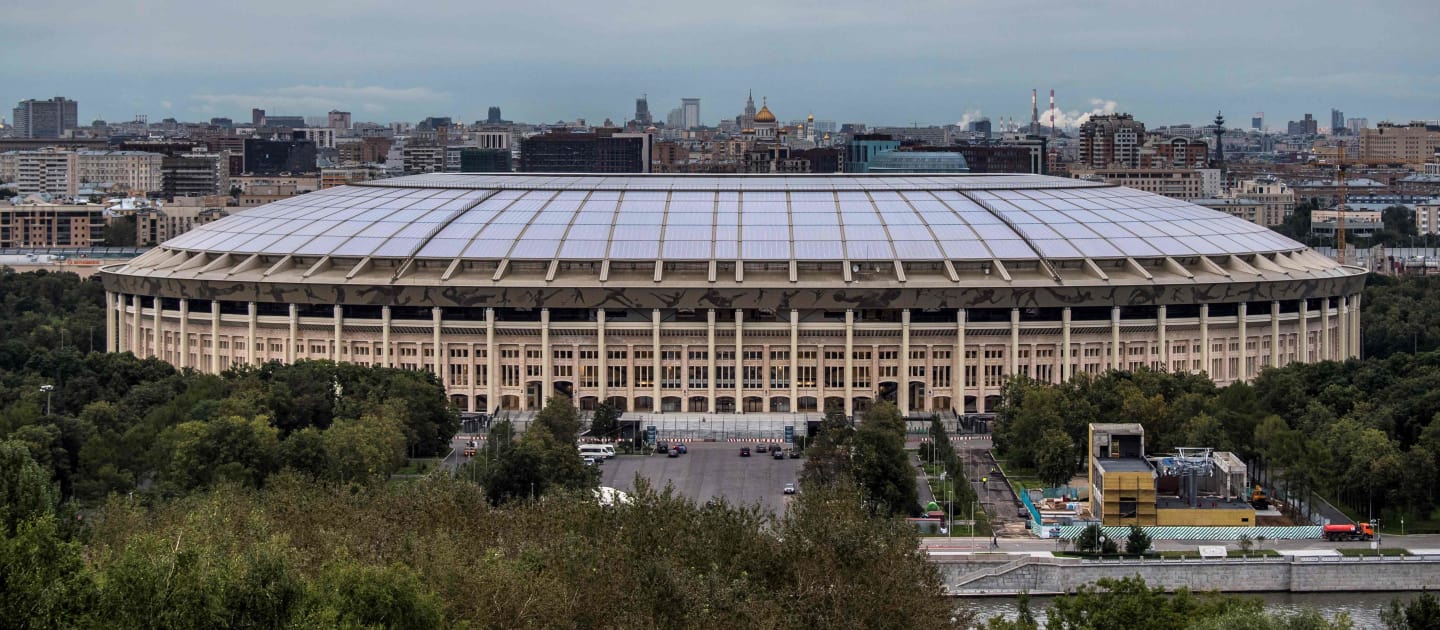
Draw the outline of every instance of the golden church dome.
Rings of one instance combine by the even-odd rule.
[[[768,108],[768,104],[763,104],[761,109],[756,114],[754,118],[755,122],[771,123],[775,123],[777,119],[773,113]]]

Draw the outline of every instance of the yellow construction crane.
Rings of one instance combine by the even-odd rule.
[[[1346,212],[1345,207],[1347,196],[1346,163],[1345,156],[1345,143],[1342,139],[1337,144],[1335,163],[1336,167],[1337,220],[1336,243],[1337,261],[1342,265],[1347,263],[1346,238],[1346,230],[1345,226]]]

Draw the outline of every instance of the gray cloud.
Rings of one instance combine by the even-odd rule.
[[[246,116],[250,107],[317,115],[335,106],[383,120],[416,120],[429,114],[482,118],[487,105],[501,105],[510,119],[528,120],[626,118],[639,94],[649,92],[652,110],[662,115],[683,97],[701,96],[706,122],[739,113],[747,87],[767,95],[780,116],[883,123],[952,122],[977,109],[992,117],[1028,118],[1030,88],[1056,89],[1059,108],[1073,119],[1095,109],[1090,100],[1112,101],[1151,124],[1205,121],[1219,108],[1240,117],[1261,109],[1276,121],[1339,106],[1351,115],[1408,119],[1440,117],[1440,59],[1427,53],[1440,18],[1435,0],[1396,0],[1378,5],[1337,0],[1185,3],[1095,0],[1078,5],[1030,0],[917,0],[884,4],[866,0],[730,0],[718,2],[535,0],[519,3],[412,0],[402,4],[377,0],[246,0],[65,0],[61,18],[54,3],[43,0],[9,0],[0,29],[0,104],[61,93],[80,100],[81,116],[126,116],[170,99],[178,117]],[[1339,36],[1340,25],[1364,25]]]

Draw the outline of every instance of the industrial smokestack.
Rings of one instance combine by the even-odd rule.
[[[1054,89],[1050,89],[1049,102],[1049,107],[1052,125],[1051,134],[1053,136],[1055,135],[1057,111],[1056,110]]]
[[[1038,133],[1039,124],[1038,115],[1038,109],[1037,90],[1032,88],[1032,110],[1031,133]]]

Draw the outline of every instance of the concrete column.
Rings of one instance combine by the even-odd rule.
[[[387,368],[393,367],[393,362],[394,350],[391,343],[391,332],[392,310],[390,305],[384,305],[382,308],[382,328],[381,351],[383,354],[381,365]]]
[[[715,336],[716,314],[714,309],[707,309],[707,348],[706,363],[708,372],[706,384],[707,388],[707,413],[716,413],[716,388],[717,366]]]
[[[105,303],[106,321],[105,326],[106,352],[112,353],[117,351],[116,326],[117,317],[115,308],[116,294],[107,290],[105,293]]]
[[[246,360],[248,364],[253,366],[257,363],[256,357],[258,306],[254,301],[248,303],[247,308],[247,345]]]
[[[652,413],[657,413],[661,411],[662,392],[661,387],[662,372],[661,331],[661,309],[652,309],[652,316]]]
[[[1341,304],[1341,321],[1336,322],[1335,336],[1339,351],[1338,360],[1344,361],[1352,354],[1349,350],[1349,297],[1342,295],[1340,300]],[[134,311],[141,311],[138,308]]]
[[[196,367],[191,364],[189,357],[189,342],[188,333],[189,311],[189,300],[181,297],[180,301],[179,346],[180,357],[177,365],[182,369],[189,367]]]
[[[299,324],[298,305],[292,303],[288,307],[289,323],[289,327],[286,348],[284,354],[284,361],[288,364],[294,364],[296,355],[295,349],[298,342],[298,328]]]
[[[1248,381],[1251,375],[1247,365],[1248,351],[1247,343],[1248,341],[1247,328],[1248,306],[1246,302],[1242,302],[1238,304],[1237,319],[1237,333],[1239,337],[1239,365],[1240,375],[1239,380],[1244,381]]]
[[[1111,313],[1111,368],[1114,370],[1120,370],[1122,361],[1120,343],[1120,326],[1121,312],[1119,306],[1113,306]]]
[[[1310,344],[1308,334],[1308,322],[1309,316],[1308,303],[1308,299],[1302,298],[1299,304],[1299,348],[1300,362],[1305,363],[1311,362],[1309,348]]]
[[[1355,358],[1362,358],[1361,335],[1361,294],[1357,293],[1352,298],[1353,302],[1351,310],[1351,340],[1352,356]]]
[[[1071,326],[1072,314],[1071,306],[1062,308],[1062,346],[1060,355],[1061,363],[1060,375],[1062,382],[1066,382],[1074,376],[1071,374],[1072,364]]]
[[[1019,372],[1020,365],[1018,352],[1019,348],[1020,312],[1018,308],[1012,308],[1011,312],[1010,331],[1010,342],[1007,357],[1008,373],[1013,376]]]
[[[487,411],[499,410],[500,406],[498,387],[500,377],[498,373],[498,350],[495,340],[495,308],[486,308],[486,346],[487,350],[486,365]]]
[[[846,309],[845,318],[844,385],[845,398],[844,403],[845,412],[847,416],[853,416],[854,412],[853,405],[853,349],[854,315],[853,309]]]
[[[550,338],[550,313],[548,308],[541,308],[541,336],[542,370],[541,404],[542,408],[553,395],[553,355]]]
[[[332,359],[337,364],[342,361],[342,346],[344,343],[344,316],[343,305],[337,304],[333,308],[333,332]]]
[[[1212,372],[1211,353],[1211,345],[1209,337],[1209,329],[1208,325],[1209,313],[1209,304],[1201,304],[1200,309],[1200,324],[1201,350],[1202,372],[1209,375],[1212,380],[1218,377]]]
[[[211,347],[212,351],[211,362],[211,374],[219,374],[221,370],[220,363],[220,351],[219,342],[221,313],[219,300],[211,300]]]
[[[437,378],[448,393],[448,384],[446,380],[446,367],[445,363],[446,355],[442,346],[442,334],[443,314],[442,307],[432,307],[432,350],[433,354],[432,367]],[[421,352],[423,362],[423,348]]]
[[[151,356],[163,359],[164,339],[162,332],[162,299],[157,295],[153,300],[153,341],[151,349]]]
[[[790,410],[792,414],[798,412],[798,370],[800,362],[798,356],[798,323],[799,315],[798,310],[792,309],[790,313],[790,359],[789,363],[790,389]],[[824,376],[817,373],[817,378]],[[823,404],[823,400],[816,402]]]
[[[902,309],[900,360],[897,399],[902,414],[908,414],[910,407],[909,395],[910,391],[910,309]]]
[[[129,333],[126,323],[126,300],[124,294],[116,294],[114,302],[109,307],[114,310],[116,317],[116,328],[114,337],[117,352],[132,351],[133,353],[133,348],[129,347]]]
[[[1336,359],[1332,352],[1330,321],[1330,297],[1322,297],[1320,346],[1321,348],[1321,355],[1320,360],[1331,360]]]
[[[1276,368],[1281,367],[1281,359],[1282,355],[1280,345],[1281,338],[1280,333],[1279,318],[1281,305],[1279,301],[1272,301],[1271,306],[1271,365]]]
[[[143,316],[142,297],[139,295],[132,296],[133,317],[131,317],[131,334],[132,338],[131,345],[133,351],[136,356],[142,358],[147,357],[146,348],[142,334],[141,323]]]
[[[957,309],[956,330],[956,340],[952,360],[952,408],[957,414],[965,412],[964,402],[967,386],[965,371],[965,341],[966,312],[964,308]]]
[[[1159,347],[1159,359],[1163,370],[1167,372],[1171,370],[1170,359],[1170,353],[1167,335],[1167,309],[1166,305],[1159,305],[1157,311],[1157,327]]]
[[[735,411],[736,415],[744,413],[744,398],[743,394],[744,366],[743,341],[743,309],[736,309],[734,313],[735,321]]]
[[[598,367],[598,393],[599,403],[603,404],[608,397],[608,358],[605,331],[606,322],[604,308],[596,309],[597,339],[599,350],[597,355]]]

